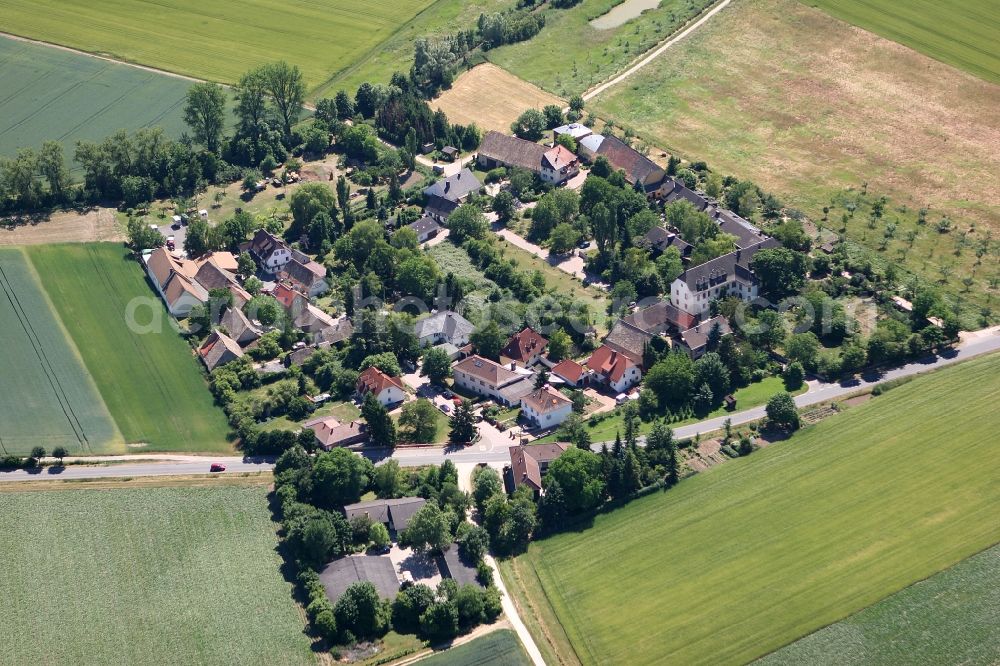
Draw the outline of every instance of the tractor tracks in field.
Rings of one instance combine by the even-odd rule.
[[[13,286],[8,278],[2,262],[0,262],[0,291],[9,303],[37,357],[58,404],[81,447],[88,451],[92,450],[87,434],[73,408],[69,398],[59,378],[58,374],[45,353],[44,345],[36,332],[28,314],[20,300]]]

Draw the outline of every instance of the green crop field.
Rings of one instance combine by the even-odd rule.
[[[570,9],[545,9],[546,24],[540,33],[530,40],[490,50],[486,55],[489,60],[538,86],[564,98],[581,93],[625,69],[628,64],[676,32],[688,21],[712,4],[715,0],[662,0],[657,8],[648,10],[620,25],[603,29],[596,28],[589,23],[621,4],[621,0],[584,0]]]
[[[184,130],[182,108],[186,91],[191,84],[185,80],[41,45],[0,37],[0,156],[11,156],[21,147],[38,149],[45,140],[58,140],[64,147],[67,160],[71,160],[77,139],[100,140],[122,128],[131,130],[158,125],[169,135],[177,138]],[[0,18],[0,30],[8,28]],[[5,13],[0,2],[0,16]]]
[[[818,7],[842,20],[871,31],[992,82],[1000,84],[1000,52],[996,49],[1000,41],[1000,5],[993,0],[952,0],[943,2],[932,0],[802,0],[811,6]]]
[[[222,452],[232,448],[226,437],[229,429],[221,409],[216,407],[191,349],[173,329],[163,304],[148,284],[139,265],[129,259],[120,244],[85,244],[33,246],[26,250],[52,302],[75,343],[112,416],[130,446],[152,451]],[[132,332],[126,319],[131,303],[135,308],[136,324],[148,325],[157,332]]]
[[[863,31],[796,0],[742,0],[731,4],[694,33],[635,74],[588,103],[601,116],[637,132],[642,141],[692,160],[704,160],[716,172],[754,181],[835,234],[841,233],[879,255],[883,260],[935,284],[976,310],[995,307],[1000,294],[1000,243],[1000,205],[994,195],[1000,185],[1000,87],[869,32]],[[867,223],[870,201],[887,196],[886,214],[872,227]],[[845,226],[840,221],[866,184],[868,196]],[[950,233],[939,233],[936,225],[946,215],[951,221]],[[926,225],[917,223],[920,208],[929,209]]]
[[[850,617],[822,629],[783,648],[759,661],[760,666],[827,665],[850,663],[865,663],[873,666],[920,662],[939,666],[951,664],[1000,664],[1000,573],[1000,546],[995,546],[927,579],[894,594]]]
[[[0,555],[6,573],[0,578],[0,612],[4,619],[4,645],[0,664],[315,664],[305,629],[305,618],[292,599],[293,587],[281,576],[282,559],[275,550],[278,540],[267,507],[265,486],[129,488],[6,492],[1,494]]]
[[[245,71],[264,62],[285,60],[300,67],[310,90],[365,56],[413,16],[431,4],[432,0],[344,0],[334,3],[305,0],[255,0],[243,3],[237,0],[178,0],[168,3],[133,0],[0,0],[0,28],[7,32],[198,78],[233,83]]]
[[[492,632],[470,642],[429,657],[420,661],[421,666],[530,666],[531,662],[513,631],[505,629]]]
[[[582,663],[745,663],[843,618],[1000,541],[996,509],[1000,502],[1000,459],[996,457],[995,406],[1000,396],[1000,355],[992,355],[922,377],[746,458],[730,461],[685,481],[670,491],[646,497],[595,519],[593,527],[532,543],[527,554],[513,561],[517,580],[540,580],[541,594],[550,603],[559,624],[545,635],[565,634]],[[543,619],[553,611],[542,610],[531,614]]]
[[[0,248],[0,354],[3,378],[0,382],[0,454],[27,455],[33,446],[42,446],[50,452],[55,446],[63,446],[72,454],[105,453],[122,452],[124,444],[92,380],[51,308],[41,287],[21,250],[14,248]]]

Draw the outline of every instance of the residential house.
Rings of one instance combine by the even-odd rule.
[[[614,169],[623,171],[627,182],[652,198],[660,198],[664,189],[672,182],[666,175],[665,170],[657,165],[651,160],[615,137],[610,135],[604,137],[596,152],[596,156],[604,156]]]
[[[735,244],[737,249],[743,250],[761,243],[767,238],[755,225],[732,212],[721,208],[716,213],[715,218],[719,226],[720,232],[736,236]]]
[[[675,247],[679,252],[682,259],[688,258],[692,251],[693,247],[685,241],[676,233],[668,231],[662,227],[656,225],[635,242],[638,246],[647,248],[655,254],[661,254],[666,251],[669,247]]]
[[[453,365],[453,375],[455,384],[459,387],[477,394],[487,396],[499,402],[509,405],[518,404],[521,397],[533,389],[533,376],[530,372],[526,375],[477,355],[472,355]]]
[[[329,285],[326,279],[326,268],[303,253],[293,250],[291,259],[280,269],[279,274],[280,278],[288,283],[295,289],[310,297],[315,297],[329,290]]]
[[[425,214],[439,221],[443,221],[473,194],[481,189],[482,185],[473,173],[468,168],[464,168],[458,173],[447,177],[426,188],[423,192],[426,199]]]
[[[331,316],[318,307],[308,302],[293,319],[293,325],[300,330],[312,336],[318,335],[336,325],[336,320]]]
[[[731,334],[732,330],[727,319],[720,315],[702,322],[695,326],[680,333],[679,338],[682,344],[694,360],[700,357],[707,351],[708,341],[712,331],[717,325],[720,337]]]
[[[350,555],[331,561],[319,574],[319,579],[331,603],[335,604],[351,585],[360,582],[369,582],[374,586],[380,598],[389,601],[393,600],[399,591],[400,585],[393,563],[388,556],[358,555]]]
[[[432,217],[426,215],[408,225],[407,226],[415,232],[419,243],[423,243],[437,236],[442,231],[443,227]]]
[[[380,499],[355,503],[343,506],[344,517],[349,521],[359,517],[366,517],[374,523],[383,523],[389,531],[397,533],[406,529],[414,514],[425,505],[426,499],[419,497],[404,497],[395,499]]]
[[[672,203],[678,201],[688,201],[698,212],[704,212],[713,218],[717,210],[717,205],[706,197],[689,188],[677,179],[672,177],[665,180],[661,189],[660,196],[665,203]]]
[[[194,279],[204,288],[210,291],[214,289],[229,289],[234,286],[239,286],[235,273],[224,269],[216,259],[214,255],[211,255],[199,262],[199,266]]]
[[[548,340],[530,327],[526,327],[509,338],[500,353],[501,360],[506,363],[513,362],[522,367],[528,367],[538,362],[548,344]]]
[[[590,375],[589,369],[573,360],[569,359],[564,359],[551,368],[550,374],[555,377],[559,378],[569,386],[578,387],[588,383]]]
[[[553,143],[557,140],[559,136],[570,136],[576,143],[592,134],[592,130],[585,125],[578,123],[571,123],[558,127],[553,130]]]
[[[449,310],[442,310],[430,316],[417,322],[414,327],[416,337],[421,347],[431,346],[447,342],[458,347],[467,345],[474,330],[474,325],[459,314]]]
[[[302,427],[312,430],[320,447],[328,451],[332,448],[350,446],[367,442],[368,438],[367,425],[363,420],[356,420],[343,424],[333,417],[324,417],[305,422]]]
[[[729,296],[735,296],[747,303],[757,298],[759,289],[757,278],[750,269],[750,263],[755,253],[762,249],[780,247],[780,243],[776,239],[768,238],[763,241],[744,249],[737,250],[694,267],[689,267],[672,283],[670,293],[670,302],[677,308],[690,314],[701,315],[709,311],[712,301]]]
[[[164,246],[155,249],[144,258],[148,275],[163,299],[170,313],[176,316],[187,316],[194,306],[206,303],[209,297],[208,290],[194,280],[199,268],[197,263],[171,254]]]
[[[229,306],[223,314],[219,322],[220,327],[224,328],[230,337],[236,341],[239,345],[244,346],[258,339],[262,336],[263,332],[259,327],[253,324],[239,308]]]
[[[557,185],[562,183],[579,173],[579,161],[576,155],[559,144],[553,148],[490,130],[484,137],[479,147],[477,160],[481,168],[488,170],[500,167],[522,168],[539,175],[544,181]]]
[[[240,248],[249,252],[263,269],[270,273],[274,273],[292,259],[292,251],[281,239],[263,229],[258,229],[251,240]]]
[[[606,345],[602,346],[595,350],[586,362],[586,366],[604,383],[615,393],[623,393],[639,382],[642,376],[639,364],[627,355]]]
[[[603,341],[604,346],[628,357],[635,365],[642,367],[644,353],[647,345],[655,334],[646,331],[622,319],[616,322],[612,329]]]
[[[353,325],[351,319],[345,316],[335,321],[333,325],[320,330],[314,337],[318,347],[323,348],[341,345],[350,339],[354,332]]]
[[[317,351],[317,348],[308,346],[304,346],[293,350],[284,357],[284,363],[286,367],[296,367],[300,366],[311,356]]]
[[[511,478],[513,485],[512,492],[522,486],[527,486],[533,490],[536,496],[542,493],[543,487],[543,478],[551,463],[572,447],[570,443],[552,443],[546,444],[510,447],[509,452],[511,460]]]
[[[216,328],[206,339],[199,348],[198,352],[208,371],[212,372],[217,368],[243,357],[243,352],[239,344]]]
[[[560,425],[572,412],[572,400],[547,384],[521,397],[520,402],[522,410],[522,415],[535,424],[540,428],[551,428]]]
[[[360,400],[364,399],[368,393],[372,393],[383,407],[402,402],[405,398],[405,390],[400,379],[389,375],[372,366],[360,373],[356,385],[356,392]]]
[[[637,310],[633,313],[625,317],[621,321],[626,324],[652,335],[657,335],[672,331],[682,331],[690,328],[697,322],[697,317],[677,308],[667,300],[661,300],[654,304]]]

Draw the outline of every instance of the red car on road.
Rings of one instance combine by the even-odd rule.
[[[213,473],[220,472],[224,472],[226,469],[225,465],[218,463],[212,463],[210,466],[210,472]]]

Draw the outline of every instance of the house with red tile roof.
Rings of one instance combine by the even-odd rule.
[[[500,353],[502,362],[513,362],[522,367],[528,367],[538,362],[548,344],[548,340],[530,327],[525,327],[510,338]]]
[[[356,393],[360,399],[364,399],[368,393],[372,393],[382,405],[386,406],[402,402],[405,398],[405,391],[400,378],[390,376],[373,366],[365,370],[359,375],[356,385]]]
[[[629,356],[606,345],[603,345],[596,350],[586,362],[586,366],[604,383],[608,385],[610,389],[617,393],[622,393],[640,381],[642,374],[638,365]]]
[[[588,383],[590,375],[590,369],[571,359],[564,359],[551,368],[550,374],[560,379],[570,386],[577,387]]]
[[[523,485],[530,487],[537,495],[541,493],[543,484],[543,478],[550,464],[573,445],[566,443],[552,443],[536,445],[510,447],[509,452],[511,460],[511,478],[515,489]]]

